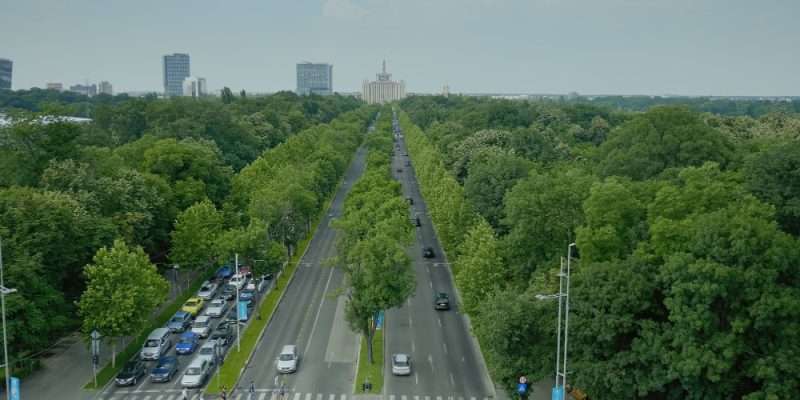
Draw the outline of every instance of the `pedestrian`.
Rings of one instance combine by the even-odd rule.
[[[227,400],[227,392],[225,386],[223,385],[221,392],[221,399],[223,400]]]
[[[276,388],[276,390],[279,386],[280,376],[279,374],[276,374],[274,378],[274,385]]]
[[[251,380],[251,383],[248,389],[248,392],[249,400],[255,400],[255,391],[254,382],[255,381]]]
[[[182,392],[181,393],[181,399],[184,400],[188,400],[188,392],[186,388],[183,388]]]
[[[281,394],[281,399],[283,399],[286,391],[286,386],[285,381],[283,382],[281,382],[279,390],[280,396]]]

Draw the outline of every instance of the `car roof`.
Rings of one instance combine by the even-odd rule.
[[[207,315],[202,315],[197,317],[196,316],[195,322],[202,320],[208,320],[211,318]]]
[[[215,346],[217,342],[216,340],[208,340],[200,347],[202,348],[211,347],[215,347]]]
[[[197,334],[191,331],[185,331],[187,332],[183,332],[180,337],[182,338],[187,337],[193,337],[197,336]]]
[[[394,354],[394,359],[401,362],[404,361],[408,361],[409,357],[407,354],[399,353],[398,354]]]
[[[178,310],[174,315],[175,316],[180,316],[191,315],[186,311],[182,310]]]

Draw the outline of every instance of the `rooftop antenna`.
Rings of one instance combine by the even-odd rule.
[[[383,63],[382,72],[385,73],[386,73],[385,59],[385,55],[384,54]]]

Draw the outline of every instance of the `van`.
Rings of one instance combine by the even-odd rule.
[[[151,332],[144,344],[140,353],[140,358],[143,360],[157,360],[172,347],[171,331],[166,328],[158,328]]]
[[[210,371],[210,365],[208,359],[201,357],[196,357],[189,365],[181,380],[181,385],[186,388],[190,388],[201,387],[204,383]]]
[[[211,321],[209,315],[203,315],[197,317],[192,325],[191,331],[197,334],[201,338],[205,338],[209,336],[211,329]]]
[[[284,345],[277,359],[277,371],[280,373],[290,373],[296,371],[299,358],[297,354],[295,345]]]

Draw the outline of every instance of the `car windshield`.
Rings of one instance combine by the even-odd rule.
[[[206,292],[211,291],[211,287],[205,286],[200,289],[201,292]]]
[[[183,337],[180,339],[180,343],[189,344],[190,344],[193,342],[193,338],[191,337]]]
[[[189,367],[186,372],[186,375],[198,375],[201,373],[201,369],[197,367]]]
[[[213,355],[214,353],[214,348],[209,346],[207,346],[200,349],[200,354],[207,355]]]
[[[129,373],[127,374],[133,373],[136,369],[136,364],[134,363],[128,363],[127,365],[126,363],[122,370],[122,373]]]
[[[236,289],[236,287],[232,285],[228,285],[222,290],[225,292],[234,292]]]
[[[195,321],[194,325],[192,325],[196,328],[204,328],[210,325],[208,320],[205,321]]]
[[[179,323],[183,321],[183,317],[181,316],[174,316],[171,321],[171,322],[175,322]]]
[[[197,302],[191,301],[190,301],[186,303],[185,306],[189,307],[193,307],[197,305]]]
[[[159,344],[159,340],[155,339],[150,339],[146,341],[145,346],[146,347],[157,347]]]
[[[167,369],[171,367],[172,365],[172,360],[168,359],[162,358],[157,365],[156,368],[160,368]]]
[[[395,361],[395,365],[398,366],[407,366],[409,365],[407,360],[403,360],[397,359]]]
[[[281,354],[280,356],[280,360],[283,361],[290,361],[294,359],[294,357],[290,354]]]

